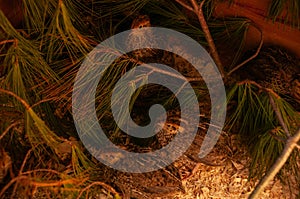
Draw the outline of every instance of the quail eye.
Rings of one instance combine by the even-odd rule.
[[[142,28],[144,26],[140,25],[139,28]]]

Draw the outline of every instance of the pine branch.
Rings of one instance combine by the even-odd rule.
[[[17,121],[13,123],[5,129],[5,130],[0,136],[0,141],[10,130],[11,129],[18,125],[22,124],[22,122],[18,121]]]
[[[188,5],[182,0],[174,0],[188,10],[194,12],[197,16],[199,21],[205,37],[208,43],[210,50],[210,52],[220,72],[222,77],[224,78],[225,76],[224,68],[221,61],[212,37],[205,19],[202,8],[205,2],[205,0],[203,0],[199,6],[195,0],[190,0],[190,4],[191,3],[193,7],[192,7]]]
[[[253,55],[244,61],[240,64],[236,66],[230,71],[227,74],[227,76],[229,76],[234,72],[250,61],[254,59],[259,53],[263,44],[264,36],[262,30],[260,30],[260,28],[253,24],[252,23],[253,27],[255,27],[261,34],[261,38],[260,43],[254,55]]]
[[[287,126],[283,120],[283,118],[279,111],[277,106],[274,101],[274,100],[271,94],[269,92],[269,97],[271,105],[279,121],[279,122],[287,136],[289,137],[291,136],[288,130]]]
[[[88,191],[91,187],[95,185],[99,185],[107,189],[107,190],[115,195],[115,198],[119,198],[119,194],[114,188],[107,184],[103,182],[97,181],[98,182],[94,182],[89,185],[81,190],[77,197],[77,199],[79,199],[85,191]]]
[[[283,140],[279,138],[279,140],[285,144],[284,148],[280,155],[272,166],[261,180],[249,197],[251,199],[257,198],[258,196],[276,175],[287,161],[294,148],[298,148],[299,150],[299,146],[297,143],[300,139],[300,127],[297,131],[292,137],[288,131],[288,127],[284,121],[283,117],[274,101],[273,97],[277,98],[281,97],[271,89],[263,87],[263,86],[253,81],[245,80],[247,81],[240,82],[239,85],[247,83],[254,85],[259,88],[259,89],[264,91],[269,95],[270,103],[274,112],[275,112],[277,118],[284,131],[288,137],[288,139],[287,140]],[[277,139],[277,137],[274,138]]]
[[[175,1],[188,10],[194,12],[194,9],[188,5],[184,2],[180,0],[175,0]]]
[[[30,105],[24,100],[20,97],[14,93],[8,90],[7,90],[0,88],[0,92],[7,94],[14,97],[15,98],[24,106],[26,110],[27,110],[31,109]]]
[[[294,136],[288,138],[288,139],[286,142],[285,147],[281,154],[277,159],[276,161],[263,178],[260,182],[256,187],[249,197],[249,199],[254,199],[258,197],[258,196],[264,189],[275,176],[283,166],[289,157],[295,147],[296,148],[298,146],[297,143],[300,139],[300,127],[295,134]]]
[[[264,92],[270,93],[277,98],[280,98],[280,96],[273,90],[269,88],[267,88],[254,81],[250,80],[246,80],[239,82],[238,85],[249,84],[255,85],[257,87],[261,90],[266,91]]]

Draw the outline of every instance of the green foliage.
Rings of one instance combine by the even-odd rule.
[[[57,7],[58,1],[54,0],[42,0],[38,1],[34,0],[25,0],[21,2],[23,2],[24,10],[23,8],[25,18],[24,18],[27,29],[26,29],[29,33],[30,34],[34,33],[37,34],[43,34],[43,30],[46,28],[47,22],[47,17],[52,16],[56,7]]]
[[[2,48],[4,53],[0,56],[4,56],[3,65],[7,76],[6,79],[6,85],[15,93],[19,96],[27,101],[33,102],[38,99],[38,95],[46,86],[46,85],[57,81],[58,77],[43,58],[41,53],[38,49],[37,43],[34,41],[30,41],[21,36],[11,25],[0,10],[0,19],[3,23],[0,24],[1,29],[2,29],[10,42],[6,43]],[[28,94],[29,90],[33,96],[29,98]],[[5,46],[8,49],[5,53]]]
[[[298,0],[274,0],[272,1],[271,1],[268,12],[268,17],[271,18],[272,18],[273,22],[280,20],[285,23],[291,25],[291,26],[299,29],[300,27],[300,4]],[[284,10],[286,10],[286,14],[282,15],[282,14]]]
[[[161,1],[150,1],[144,8],[145,12],[151,16],[151,22],[156,26],[160,26],[169,28],[183,33],[191,37],[205,47],[209,46],[208,45],[204,33],[195,14],[185,10],[177,3],[163,0]],[[236,54],[232,63],[231,62],[232,66],[236,64],[239,59],[241,55],[242,50],[244,46],[244,38],[248,29],[250,22],[247,18],[230,17],[223,19],[216,19],[211,16],[213,12],[215,3],[214,0],[210,0],[205,2],[204,6],[204,10],[206,15],[208,25],[215,42],[220,45],[229,44],[228,48],[232,48]]]
[[[282,151],[284,146],[284,141],[287,137],[279,122],[272,105],[270,101],[271,96],[278,110],[278,111],[282,116],[283,120],[287,127],[290,133],[294,133],[300,121],[300,115],[283,99],[269,91],[260,90],[254,85],[248,82],[244,83],[238,84],[231,88],[227,95],[229,101],[234,100],[237,102],[237,108],[228,119],[227,125],[231,127],[238,125],[239,129],[239,133],[247,140],[252,158],[250,170],[250,178],[256,176],[261,177],[273,164]],[[299,176],[299,172],[297,170],[297,165],[295,161],[299,158],[299,154],[293,153],[286,165],[285,169],[292,170],[295,176]],[[281,177],[284,177],[283,173],[281,172]]]
[[[64,130],[60,132],[53,131],[54,126],[58,126],[57,120],[66,119],[64,109],[71,111],[71,96],[75,77],[82,62],[89,52],[100,42],[118,32],[129,29],[132,18],[139,14],[150,14],[153,25],[171,28],[186,34],[198,41],[202,45],[207,46],[203,32],[196,17],[187,12],[178,4],[172,1],[159,0],[155,1],[145,0],[121,0],[117,1],[105,0],[84,1],[70,0],[23,0],[24,26],[22,30],[16,30],[0,10],[0,67],[1,82],[0,88],[13,92],[20,100],[1,94],[0,107],[1,117],[7,117],[4,122],[0,117],[1,132],[5,130],[7,126],[16,121],[24,124],[25,139],[19,137],[26,147],[31,146],[37,159],[44,163],[46,156],[54,157],[55,161],[61,163],[56,150],[57,146],[66,140],[59,135],[67,136]],[[271,166],[284,146],[281,139],[285,139],[286,135],[280,126],[269,100],[269,95],[260,91],[254,86],[250,84],[241,84],[233,87],[228,94],[228,100],[237,99],[237,108],[228,120],[229,127],[236,125],[240,126],[240,133],[250,138],[250,148],[253,154],[252,175],[260,175]],[[96,98],[96,110],[99,121],[108,131],[112,137],[120,131],[111,118],[111,98],[112,92],[118,80],[129,70],[139,65],[125,56],[115,62],[103,73],[97,89]],[[248,19],[230,18],[223,20],[216,20],[212,16],[214,0],[208,0],[204,8],[210,30],[216,42],[229,40],[239,53],[243,45],[244,37],[249,24]],[[36,175],[33,179],[39,181],[55,180],[60,179],[67,180],[63,188],[79,188],[85,183],[77,183],[84,180],[87,172],[94,171],[94,165],[80,147],[72,146],[71,163],[73,171],[72,176],[60,172],[59,178],[48,175]],[[284,6],[288,1],[288,14],[286,20],[299,27],[299,4],[297,0],[273,1],[269,11],[270,17],[276,18]],[[272,96],[290,132],[294,132],[295,124],[299,124],[299,117],[287,102],[282,99]],[[117,96],[135,90],[139,82],[147,82],[147,74],[140,78],[138,82],[133,82],[128,86],[118,90]],[[164,89],[156,91],[166,107],[176,104],[173,96],[164,95]],[[128,107],[132,109],[137,101],[139,94],[157,87],[137,88]],[[208,94],[204,85],[197,85],[193,88],[198,98]],[[293,166],[299,154],[293,153],[286,167],[294,173],[298,172]],[[16,108],[18,117],[14,114],[9,116]],[[121,109],[120,114],[121,118],[125,111]],[[57,109],[55,117],[53,107]],[[185,103],[190,103],[188,97]],[[120,101],[112,102],[118,105]],[[101,57],[105,60],[110,57]],[[150,97],[144,100],[151,101]],[[88,128],[95,124],[89,124]]]
[[[54,152],[54,150],[60,142],[59,138],[55,133],[51,131],[47,125],[43,122],[32,109],[30,109],[26,111],[25,120],[25,125],[26,133],[28,137],[30,142],[33,146],[35,149],[37,145],[42,147],[44,143],[45,144],[51,148]],[[47,150],[43,151],[46,152],[46,151]]]
[[[74,173],[76,176],[81,175],[81,176],[87,173],[87,171],[91,171],[91,169],[95,166],[87,157],[83,152],[83,149],[77,146],[72,146],[72,164],[74,171]]]
[[[80,34],[78,30],[73,26],[73,21],[80,21],[80,16],[76,11],[71,1],[58,1],[60,2],[56,8],[46,32],[44,40],[45,50],[47,53],[46,61],[51,63],[53,59],[59,55],[66,53],[73,63],[77,61],[81,56],[87,54],[87,52],[91,50],[91,47],[86,38]]]

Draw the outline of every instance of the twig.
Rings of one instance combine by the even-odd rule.
[[[181,91],[182,91],[184,87],[187,83],[188,82],[184,82],[175,94],[175,97],[177,97]]]
[[[11,91],[0,88],[0,92],[1,92],[5,93],[14,97],[24,106],[26,110],[29,110],[31,108],[29,104],[24,100],[20,97]]]
[[[10,181],[9,183],[4,186],[0,192],[0,197],[1,199],[3,195],[10,186],[14,183],[20,180],[28,179],[28,177],[26,176],[18,176],[16,177],[11,180]]]
[[[50,173],[50,172],[58,175],[59,177],[62,173],[61,172],[51,169],[34,169],[36,170],[25,171],[27,172],[22,172],[23,175],[28,175],[33,173],[35,175],[36,172],[45,172]]]
[[[270,132],[270,135],[275,139],[283,143],[287,142],[286,141],[286,139],[284,139],[281,137],[277,135],[276,135],[272,132]],[[300,145],[298,145],[297,142],[295,148],[299,149],[300,151]]]
[[[279,121],[279,122],[287,136],[289,137],[291,136],[286,125],[283,120],[282,116],[279,111],[274,101],[273,96],[277,97],[275,98],[280,98],[280,96],[275,92],[272,89],[266,88],[257,83],[257,82],[249,80],[246,80],[238,83],[239,85],[247,83],[257,86],[260,89],[266,91],[268,93],[271,105]]]
[[[33,108],[38,105],[42,103],[44,103],[52,100],[56,100],[58,98],[56,97],[51,97],[53,98],[44,99],[32,105],[31,108]]]
[[[8,133],[10,129],[20,124],[22,124],[22,122],[18,121],[11,124],[11,125],[7,127],[3,133],[1,134],[0,139],[0,140]]]
[[[0,194],[0,198],[10,186],[14,183],[20,181],[18,180],[22,180],[26,179],[26,186],[31,185],[37,187],[46,187],[61,186],[67,184],[81,184],[87,181],[89,179],[87,178],[79,178],[81,179],[74,178],[62,180],[58,180],[51,182],[44,182],[36,181],[26,175],[37,172],[50,172],[54,173],[58,175],[61,175],[61,173],[55,170],[49,169],[35,169],[37,170],[33,170],[25,172],[20,172],[20,174],[16,177],[11,180],[1,191]],[[31,153],[27,153],[26,157],[27,159],[27,156]],[[16,188],[17,187],[14,187],[14,191]]]
[[[22,173],[23,171],[28,158],[29,158],[29,156],[33,150],[33,148],[29,150],[28,151],[23,161],[20,169],[19,172],[18,176],[22,176]],[[12,193],[11,198],[15,198],[14,195],[17,189],[18,185],[18,184],[17,182],[14,186]]]
[[[180,0],[175,0],[175,1],[188,10],[194,12],[194,9],[188,5],[184,2]]]
[[[0,88],[0,92],[1,92],[5,93],[14,97],[24,106],[26,110],[32,109],[33,107],[45,102],[56,99],[56,97],[51,98],[42,100],[38,102],[31,106],[23,99],[14,93],[14,92]],[[1,136],[0,138],[1,140]]]
[[[79,184],[84,183],[87,179],[88,181],[88,178],[82,179],[72,178],[70,179],[62,180],[51,182],[45,182],[33,181],[29,181],[28,184],[31,185],[39,187],[47,187],[60,186],[68,184]]]
[[[240,82],[239,81],[238,85],[247,84],[251,84],[256,86],[260,89],[268,93],[271,93],[274,97],[279,98],[281,98],[275,91],[269,88],[264,87],[262,86],[258,83],[254,81],[250,80],[245,80]]]
[[[28,158],[29,158],[29,156],[33,150],[35,148],[30,148],[32,149],[28,150],[28,152],[27,152],[22,164],[20,169],[19,174],[20,176],[22,174],[26,163]]]
[[[278,131],[278,127],[275,128],[268,133],[275,139],[283,143],[287,142],[286,141],[286,139],[282,138],[282,137],[275,134],[276,133],[273,133]]]
[[[229,76],[234,72],[250,61],[256,57],[259,53],[263,44],[263,37],[264,39],[263,33],[256,25],[252,24],[254,28],[255,27],[261,34],[261,38],[260,43],[254,55],[253,55],[244,61],[240,64],[236,66],[230,71],[227,74],[227,76]]]
[[[284,121],[283,122],[283,118],[281,114],[278,109],[277,105],[275,103],[273,98],[271,94],[269,92],[268,96],[269,94],[270,103],[279,121],[279,122],[287,136],[289,137],[291,136],[287,127]]]
[[[202,8],[205,1],[206,0],[203,0],[200,4],[200,6],[196,6],[198,4],[196,4],[195,0],[190,0],[196,5],[195,9],[198,9],[198,12],[196,13],[198,17],[198,19],[203,30],[204,34],[209,46],[211,54],[213,58],[217,65],[222,77],[224,78],[225,76],[224,69],[218,53],[213,39],[211,35],[207,24],[204,16]]]
[[[275,176],[279,171],[285,163],[289,157],[295,147],[297,147],[297,143],[300,139],[300,127],[295,134],[291,138],[290,136],[286,142],[284,149],[281,154],[277,159],[276,161],[270,169],[259,183],[249,197],[249,199],[254,199],[258,197],[258,196],[264,189]]]
[[[161,69],[158,68],[153,66],[150,64],[145,63],[127,55],[125,55],[121,53],[120,52],[110,48],[109,49],[101,50],[97,51],[100,52],[108,52],[112,53],[129,61],[135,63],[139,65],[143,65],[146,68],[152,69],[155,73],[156,72],[163,74],[180,79],[181,80],[191,82],[203,81],[203,79],[202,78],[194,77],[185,77],[181,75],[178,75],[175,73]]]
[[[225,77],[225,74],[223,66],[218,53],[213,39],[211,35],[207,24],[204,16],[202,8],[205,2],[205,0],[201,1],[200,5],[199,6],[195,0],[190,0],[190,1],[193,6],[193,8],[188,5],[181,0],[176,0],[176,2],[177,2],[185,8],[193,12],[197,15],[199,21],[205,37],[208,43],[209,49],[210,47],[210,52],[223,78]]]
[[[85,191],[89,190],[92,186],[96,185],[100,185],[104,187],[112,193],[116,195],[120,195],[119,194],[115,189],[108,185],[103,182],[101,182],[97,181],[99,182],[94,182],[89,185],[81,190],[78,196],[77,195],[77,199],[79,199],[83,193]]]
[[[199,8],[201,9],[205,1],[206,0],[202,0],[200,4],[200,8],[198,5],[198,3],[194,0],[190,0],[190,2],[191,2],[194,9],[194,10],[198,10],[197,9],[199,10]]]
[[[8,43],[12,43],[16,42],[16,39],[11,39],[9,40],[5,40],[0,42],[0,46],[1,45]]]
[[[197,81],[202,81],[203,79],[195,77],[196,78],[187,78],[181,75],[177,75],[176,73],[171,72],[161,69],[158,68],[135,59],[130,57],[126,56],[126,60],[127,58],[128,60],[138,64],[141,65],[142,65],[147,68],[152,69],[151,74],[153,71],[163,74],[180,79],[185,81],[187,80],[188,82]]]

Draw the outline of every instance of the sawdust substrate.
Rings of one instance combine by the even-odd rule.
[[[195,173],[183,183],[184,190],[175,192],[166,196],[161,196],[157,197],[145,192],[143,193],[138,190],[138,187],[130,187],[132,193],[135,192],[139,192],[139,196],[136,194],[124,197],[125,198],[145,198],[168,199],[188,199],[227,198],[238,198],[236,199],[244,198],[248,198],[250,194],[254,189],[258,182],[258,179],[248,180],[249,172],[250,156],[245,145],[241,143],[240,139],[238,139],[236,134],[231,135],[226,133],[222,133],[218,142],[210,154],[207,156],[209,161],[213,163],[222,163],[222,166],[210,166],[203,163],[199,163],[199,167]],[[264,199],[265,198],[297,198],[297,194],[299,194],[299,189],[294,188],[293,193],[291,193],[287,185],[283,185],[279,179],[273,179],[266,189],[262,192],[258,198]],[[134,182],[138,184],[144,182]]]
[[[258,180],[248,180],[249,170],[250,156],[245,146],[237,139],[237,135],[228,135],[222,134],[217,144],[218,154],[216,158],[223,159],[227,159],[226,164],[222,166],[215,167],[202,164],[194,175],[190,178],[189,178],[185,184],[186,193],[182,193],[178,194],[173,197],[165,197],[165,199],[169,198],[180,199],[188,199],[225,198],[238,198],[236,199],[244,198],[248,198],[251,192],[254,190],[255,186],[258,182]],[[260,198],[296,198],[296,196],[290,195],[288,187],[283,186],[279,179],[274,179],[259,197]]]
[[[222,166],[210,166],[203,163],[198,163],[198,168],[194,174],[186,180],[182,182],[181,189],[179,183],[166,173],[157,170],[158,178],[153,177],[154,173],[138,174],[121,173],[112,169],[106,168],[99,168],[98,175],[105,179],[106,183],[117,189],[123,199],[203,199],[218,198],[222,199],[243,198],[248,198],[258,182],[258,180],[248,180],[249,170],[250,156],[245,145],[241,143],[236,134],[228,134],[223,131],[216,145],[208,156],[207,160],[212,163],[219,164]],[[289,188],[281,183],[279,179],[274,179],[258,198],[261,199],[270,198],[279,199],[296,199],[300,189],[295,188],[291,194]],[[90,190],[89,199],[111,199],[114,197],[101,187]],[[160,181],[165,181],[160,188],[158,185],[155,194],[145,191],[145,185],[147,188],[147,181],[159,185]],[[45,197],[46,190],[42,189],[37,189],[33,198],[50,198],[61,198],[60,194],[54,197]],[[16,194],[16,198],[23,198],[22,194]],[[163,194],[164,190],[169,194]],[[173,186],[174,192],[170,191]],[[164,188],[164,185],[169,186]]]

